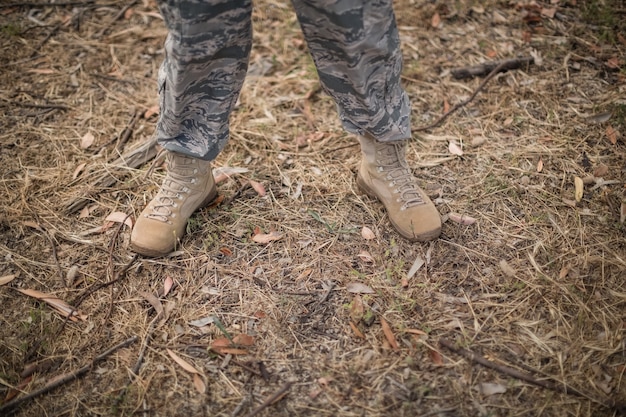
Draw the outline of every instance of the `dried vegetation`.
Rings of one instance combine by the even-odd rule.
[[[165,259],[136,259],[128,249],[127,214],[132,219],[156,190],[164,172],[159,162],[128,169],[119,157],[150,140],[154,130],[155,82],[165,32],[153,1],[114,2],[96,1],[64,6],[0,5],[0,284],[0,400],[6,404],[84,366],[118,342],[130,343],[92,366],[80,378],[20,404],[15,415],[106,415],[317,416],[476,415],[617,416],[626,399],[626,225],[626,68],[625,9],[621,2],[529,1],[396,1],[405,58],[404,82],[413,104],[413,126],[426,125],[477,89],[481,78],[456,80],[451,69],[521,56],[534,56],[534,64],[496,75],[469,105],[411,142],[409,160],[446,219],[442,237],[431,244],[410,244],[396,237],[379,204],[359,194],[353,181],[359,155],[354,139],[341,130],[331,100],[321,92],[296,20],[287,1],[258,0],[254,14],[256,34],[249,76],[232,119],[232,141],[214,165],[226,174],[220,184],[221,203],[193,215],[183,245]],[[493,370],[462,354],[461,347],[501,367]],[[510,367],[554,388],[539,387],[514,375]],[[61,316],[65,302],[81,311],[67,321]],[[54,295],[58,301],[31,297],[32,290]]]

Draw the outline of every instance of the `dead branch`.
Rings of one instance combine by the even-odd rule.
[[[453,76],[455,71],[468,70],[474,71],[476,75],[483,75],[485,70],[489,70],[487,77],[481,83],[471,95],[468,99],[458,103],[432,123],[428,125],[411,129],[413,133],[432,129],[440,125],[445,119],[458,110],[471,102],[476,96],[497,73],[519,68],[524,64],[528,65],[534,62],[534,58],[530,57],[524,58],[520,58],[485,64],[479,66],[463,68],[457,70],[453,70]],[[324,154],[332,153],[336,151],[357,146],[359,143],[354,143],[327,150]],[[455,77],[458,78],[468,78],[466,77]],[[478,69],[480,66],[480,72]]]
[[[452,76],[457,79],[466,79],[486,75],[493,71],[495,68],[499,68],[499,72],[505,72],[509,70],[519,69],[519,68],[530,65],[534,63],[534,57],[520,57],[522,58],[517,58],[500,61],[490,62],[478,65],[465,67],[461,67],[453,69],[451,71]]]
[[[246,417],[254,417],[266,408],[284,397],[293,384],[292,382],[287,382],[278,390],[270,396],[259,406],[255,409],[250,412]]]
[[[87,0],[83,1],[73,1],[69,2],[49,3],[20,2],[9,3],[0,5],[0,9],[18,7],[40,8],[43,7],[57,7],[80,6],[90,5],[94,4],[94,0]]]
[[[49,103],[51,104],[40,104],[20,102],[6,99],[0,96],[0,99],[11,105],[21,107],[29,108],[46,109],[50,109],[69,110],[69,107],[64,105]]]
[[[592,395],[578,390],[568,385],[564,382],[558,382],[551,380],[541,380],[537,379],[530,374],[518,370],[508,366],[495,363],[472,351],[455,346],[452,342],[442,338],[438,340],[440,345],[472,361],[499,372],[524,381],[534,385],[539,386],[557,392],[573,395],[587,399],[610,409],[623,409],[626,404],[616,404],[613,400],[607,399],[605,400],[596,398]]]
[[[111,26],[125,14],[127,10],[134,6],[138,1],[139,0],[134,0],[122,8],[118,14],[105,26],[94,36],[98,38],[105,34],[106,30],[107,32]]]
[[[38,55],[40,49],[58,32],[61,27],[61,24],[57,24],[56,26],[52,28],[52,29],[44,39],[38,43],[38,45],[34,48],[32,54],[31,52],[31,57],[34,57]]]
[[[119,405],[124,398],[130,386],[139,375],[139,372],[143,363],[146,349],[147,351],[148,344],[156,327],[155,324],[158,318],[159,317],[155,317],[150,323],[148,329],[144,338],[142,342],[137,360],[131,371],[131,376],[129,381],[119,394],[115,401],[115,405]]]
[[[8,413],[23,403],[41,395],[45,394],[60,386],[79,378],[84,375],[98,363],[105,359],[113,353],[120,349],[128,346],[136,341],[138,337],[134,336],[110,348],[94,358],[90,363],[82,367],[77,370],[54,379],[45,386],[26,395],[3,405],[0,408],[0,415],[8,415]]]
[[[476,96],[497,73],[501,72],[502,68],[505,66],[506,62],[502,62],[493,69],[489,74],[481,83],[472,94],[469,98],[463,101],[458,103],[432,123],[425,126],[412,129],[413,132],[426,131],[438,126],[449,116],[472,101]]]
[[[156,147],[157,143],[156,137],[127,152],[113,162],[106,172],[84,187],[79,192],[77,197],[70,202],[66,208],[67,213],[73,213],[83,208],[101,189],[110,187],[116,183],[119,179],[112,174],[125,174],[128,168],[137,168],[155,157],[157,153]]]
[[[59,277],[59,283],[63,286],[61,287],[67,288],[67,285],[65,281],[65,276],[61,267],[58,257],[55,242],[50,235],[46,230],[42,228],[44,234],[50,244],[52,252],[53,258]]]

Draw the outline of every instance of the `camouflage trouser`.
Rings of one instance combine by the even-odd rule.
[[[225,146],[229,136],[229,116],[235,104],[244,80],[252,41],[251,0],[159,0],[159,6],[169,32],[165,45],[165,58],[159,73],[159,87],[161,111],[157,127],[157,137],[164,148],[212,161]],[[408,98],[400,84],[402,60],[396,23],[391,0],[293,0],[295,10],[317,69],[322,86],[335,100],[343,126],[347,131],[357,134],[368,134],[380,141],[406,140],[410,137],[409,117],[410,113]]]

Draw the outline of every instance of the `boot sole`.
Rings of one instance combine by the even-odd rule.
[[[411,234],[411,235],[403,233],[399,227],[394,221],[388,213],[386,214],[397,233],[407,240],[411,242],[424,242],[431,241],[439,237],[441,233],[441,228],[431,231],[433,232],[426,232],[419,235]],[[384,205],[387,212],[389,211],[382,200],[378,197],[376,193],[367,185],[360,175],[357,175],[357,185],[360,190],[366,195],[377,200]]]
[[[132,251],[146,257],[161,257],[166,255],[172,252],[174,248],[170,250],[166,251],[159,251],[147,248],[142,247],[133,243],[131,243],[130,247]],[[211,204],[216,198],[218,194],[216,186],[209,194],[198,206],[194,211],[194,212],[207,206]],[[184,231],[183,234],[179,239],[180,240],[184,235]]]

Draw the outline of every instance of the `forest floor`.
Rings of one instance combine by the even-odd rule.
[[[430,243],[410,243],[396,236],[380,203],[360,194],[354,179],[360,156],[355,138],[342,130],[332,100],[322,92],[293,10],[287,0],[258,0],[254,12],[255,37],[248,77],[231,122],[231,141],[213,164],[220,178],[218,203],[194,214],[179,248],[160,260],[137,257],[129,248],[130,225],[164,178],[164,166],[151,143],[158,111],[156,79],[166,32],[154,0],[98,1],[38,5],[22,2],[0,4],[0,415],[35,416],[615,416],[626,411],[626,12],[623,1],[449,1],[401,0],[395,2],[405,62],[403,82],[412,102],[413,139],[407,159],[444,218],[442,237]],[[492,77],[472,101],[436,127],[419,131],[476,91],[486,75],[456,79],[453,69],[529,56],[529,63]]]

